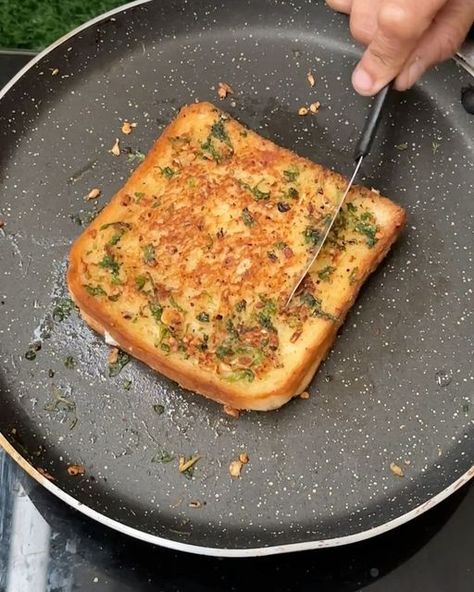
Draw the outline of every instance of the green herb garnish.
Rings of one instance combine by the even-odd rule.
[[[246,310],[247,303],[245,299],[241,300],[235,305],[235,309],[238,313],[242,312]]]
[[[32,361],[36,359],[36,351],[33,349],[28,349],[26,352],[24,357],[29,361]]]
[[[226,319],[225,327],[228,334],[235,338],[239,338],[239,334],[231,318]]]
[[[239,369],[224,377],[227,382],[233,383],[237,382],[241,380],[246,380],[249,382],[253,382],[255,375],[253,371],[248,368],[243,369]]]
[[[213,145],[211,136],[209,136],[207,140],[203,143],[201,145],[202,150],[206,152],[208,152],[211,157],[216,163],[220,163],[221,159],[221,155],[217,149]]]
[[[108,242],[108,243],[110,246],[114,246],[119,242],[123,235],[122,233],[115,233]]]
[[[255,224],[255,220],[251,213],[250,212],[246,206],[242,211],[242,219],[245,225],[249,227],[251,227]]]
[[[88,293],[90,295],[95,297],[96,296],[105,296],[107,295],[103,288],[99,285],[95,286],[89,285],[83,285],[83,286]]]
[[[67,356],[64,361],[64,365],[66,368],[71,369],[75,367],[75,361],[73,357],[74,356]]]
[[[304,230],[303,235],[306,243],[315,246],[318,244],[321,238],[321,234],[319,230],[315,227],[309,226]]]
[[[287,182],[295,182],[300,174],[298,169],[296,168],[297,167],[286,170],[283,171],[283,174]]]
[[[170,179],[176,174],[176,171],[170,167],[168,166],[167,166],[163,168],[160,167],[161,174],[165,177],[165,178]]]
[[[230,138],[224,126],[224,122],[221,120],[214,123],[211,128],[211,136],[225,143],[231,148],[233,148]]]
[[[148,278],[146,276],[142,275],[139,275],[135,277],[135,285],[138,291],[141,291],[144,287],[146,283]]]
[[[241,186],[252,194],[257,201],[264,200],[266,200],[270,198],[270,192],[266,192],[261,190],[258,186],[262,181],[260,181],[260,182],[253,186],[254,187],[251,186],[247,183],[241,183]]]
[[[346,206],[348,212],[355,214],[357,211],[357,206],[351,202],[348,202]]]
[[[216,355],[219,359],[223,360],[227,357],[234,355],[234,351],[230,346],[226,345],[219,345],[216,349]]]
[[[117,376],[120,373],[124,366],[128,364],[130,360],[130,356],[126,353],[120,350],[119,350],[116,361],[108,364],[108,376],[112,378]]]
[[[63,412],[65,414],[65,418],[70,419],[69,428],[71,431],[76,425],[78,420],[76,410],[76,403],[64,395],[62,391],[57,386],[53,384],[51,390],[52,398],[44,405],[44,410],[51,413],[59,413]]]
[[[202,341],[196,346],[199,351],[203,352],[207,350],[208,348],[208,343],[209,337],[207,334],[203,334],[202,339]]]
[[[336,268],[332,266],[327,266],[318,272],[318,276],[321,280],[325,281],[329,280],[330,277],[335,270]]]
[[[313,296],[314,295],[309,292],[303,292],[300,297],[301,302],[312,308],[321,306],[321,301]]]
[[[299,194],[298,190],[293,187],[290,187],[286,193],[287,196],[292,199],[298,199],[299,195]]]
[[[375,224],[368,222],[362,222],[362,221],[355,224],[354,229],[356,232],[365,236],[366,243],[369,248],[372,248],[377,242],[376,234],[377,232],[377,227]]]
[[[149,305],[150,311],[153,317],[157,322],[161,323],[161,319],[163,311],[163,308],[159,303],[155,302],[151,302]]]
[[[185,313],[185,311],[177,302],[174,298],[173,295],[170,295],[169,298],[170,305],[174,308],[180,312]]]
[[[354,267],[351,271],[349,275],[349,284],[351,285],[357,281],[358,277],[358,273],[359,269],[358,267]]]
[[[175,457],[165,450],[160,450],[151,460],[151,462],[156,463],[168,463],[173,461]]]
[[[132,151],[128,154],[127,158],[129,163],[133,163],[137,161],[141,162],[145,160],[145,154],[138,150],[134,151]]]
[[[65,319],[69,317],[71,313],[75,308],[74,302],[71,299],[67,298],[61,300],[55,307],[53,310],[52,315],[54,321],[61,322]]]
[[[132,384],[132,380],[126,379],[123,382],[123,387],[126,391],[130,391]]]
[[[196,317],[197,320],[201,322],[208,323],[210,319],[209,314],[205,312],[200,312]]]
[[[161,404],[154,404],[153,407],[154,412],[158,415],[162,415],[164,413],[165,409],[165,407]]]
[[[258,312],[256,316],[259,323],[262,327],[268,330],[272,331],[276,331],[276,330],[269,315],[267,315],[261,312]]]
[[[110,271],[113,278],[118,279],[119,274],[120,270],[120,264],[113,255],[106,254],[103,258],[99,263],[100,268],[111,270]]]
[[[156,260],[155,258],[156,254],[155,247],[151,244],[149,244],[143,247],[143,259],[145,264],[150,265],[154,265],[156,264]]]

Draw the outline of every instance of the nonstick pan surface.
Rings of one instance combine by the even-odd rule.
[[[362,179],[408,209],[408,227],[388,258],[365,286],[330,354],[310,386],[310,400],[296,399],[275,413],[245,413],[237,420],[224,414],[219,406],[187,391],[133,360],[114,378],[107,377],[108,346],[68,308],[64,277],[69,247],[91,215],[111,198],[182,105],[197,100],[218,101],[216,89],[219,80],[230,84],[236,93],[219,104],[233,116],[282,145],[348,175],[352,169],[352,149],[369,103],[350,88],[350,74],[360,52],[350,40],[346,19],[316,2],[178,0],[135,4],[93,22],[49,48],[2,92],[0,103],[0,213],[5,225],[0,231],[0,341],[1,443],[28,471],[67,503],[104,523],[142,539],[178,549],[217,555],[259,555],[348,543],[372,536],[410,519],[450,494],[473,475],[473,326],[472,322],[473,120],[461,107],[461,90],[473,81],[453,60],[430,73],[409,93],[394,95],[373,152],[363,165]],[[230,478],[228,464],[245,450],[251,459],[238,480]],[[177,469],[178,456],[202,455],[192,475],[183,476]],[[300,118],[298,107],[320,100],[319,114]],[[126,137],[119,130],[124,119],[138,123],[134,133]],[[108,152],[119,136],[124,153],[117,159]],[[85,475],[71,476],[66,468],[73,463],[85,467]],[[97,201],[83,200],[93,187],[103,190]],[[317,82],[311,89],[305,75],[311,69]]]

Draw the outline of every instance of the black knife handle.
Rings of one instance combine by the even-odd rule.
[[[392,84],[390,83],[382,88],[376,96],[370,110],[361,135],[355,149],[354,158],[356,160],[366,156],[369,152],[374,141],[378,126],[380,122],[384,105]]]

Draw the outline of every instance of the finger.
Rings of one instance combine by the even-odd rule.
[[[368,96],[373,95],[400,73],[407,59],[416,46],[419,39],[432,23],[433,19],[446,0],[425,0],[424,2],[411,0],[387,0],[380,5],[377,22],[377,30],[374,38],[368,47],[353,74],[352,81],[355,90],[361,94]]]
[[[374,38],[377,28],[377,15],[381,4],[381,0],[353,0],[350,16],[350,27],[353,37],[359,42],[367,46]]]
[[[353,1],[351,0],[326,0],[327,5],[334,10],[338,12],[343,12],[341,13],[349,14],[351,11]]]
[[[462,0],[454,0],[447,3],[438,14],[430,28],[425,32],[417,46],[408,59],[402,71],[396,79],[395,86],[398,90],[405,90],[409,88],[432,66],[453,56],[465,38],[474,20],[474,2]]]

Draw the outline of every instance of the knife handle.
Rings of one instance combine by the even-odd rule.
[[[378,92],[370,109],[361,135],[355,149],[354,158],[356,161],[366,156],[369,152],[372,146],[381,118],[384,105],[392,84],[390,83]]]

